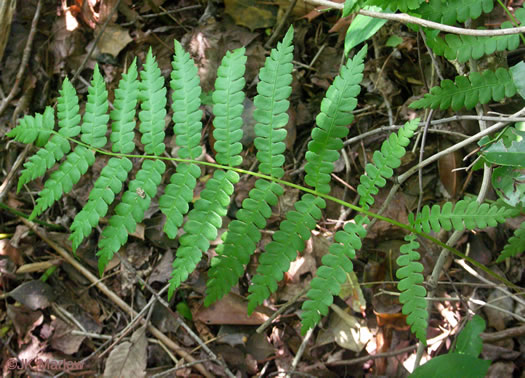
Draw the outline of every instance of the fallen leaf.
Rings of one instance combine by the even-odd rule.
[[[10,296],[27,307],[33,310],[42,309],[48,307],[53,302],[55,297],[53,289],[47,284],[39,280],[35,280],[26,282],[20,285],[9,293]]]
[[[123,49],[133,40],[130,36],[128,30],[118,25],[108,25],[105,30],[100,39],[97,45],[100,54],[106,53],[111,55],[117,57],[121,50]]]
[[[144,377],[147,360],[147,346],[146,329],[145,327],[141,327],[134,332],[130,341],[125,341],[116,346],[108,356],[104,372],[104,377]]]

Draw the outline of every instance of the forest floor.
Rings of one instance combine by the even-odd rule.
[[[386,222],[378,222],[370,229],[356,258],[352,274],[321,323],[306,339],[301,335],[299,315],[306,291],[337,230],[357,214],[335,203],[328,203],[320,222],[274,294],[248,318],[246,296],[261,253],[287,212],[300,197],[299,190],[288,187],[273,210],[257,249],[240,280],[231,293],[209,308],[202,305],[207,274],[219,237],[187,280],[168,303],[165,291],[178,243],[162,232],[164,218],[155,199],[145,217],[100,278],[97,269],[97,243],[107,216],[73,256],[69,236],[70,224],[86,202],[93,183],[108,160],[101,156],[75,187],[32,223],[27,220],[46,178],[40,178],[16,190],[21,165],[37,148],[24,146],[5,136],[20,117],[55,106],[61,84],[68,76],[79,95],[82,113],[94,65],[99,64],[112,100],[122,74],[136,56],[140,67],[151,47],[167,83],[176,39],[190,53],[198,68],[203,94],[213,91],[217,68],[225,52],[245,45],[247,54],[242,169],[253,170],[255,161],[253,109],[259,71],[269,53],[292,23],[294,27],[294,64],[284,179],[304,186],[305,151],[322,99],[342,65],[345,34],[351,19],[336,11],[320,12],[312,5],[298,0],[287,19],[282,18],[292,1],[267,2],[172,0],[98,0],[54,1],[20,0],[10,22],[10,32],[0,68],[0,119],[0,316],[1,364],[4,375],[52,376],[56,375],[159,376],[265,376],[284,375],[335,377],[342,376],[406,376],[415,357],[418,342],[405,322],[396,288],[396,260],[406,232]],[[365,165],[393,129],[389,128],[426,114],[409,109],[408,104],[426,92],[431,62],[423,42],[409,27],[390,21],[370,40],[361,90],[347,142],[333,173],[331,195],[352,203]],[[449,351],[455,337],[471,314],[477,311],[487,322],[486,334],[498,334],[498,340],[484,346],[482,357],[493,361],[491,376],[518,376],[524,365],[525,341],[525,305],[499,293],[496,283],[472,274],[452,255],[446,262],[429,318],[428,345],[422,360]],[[422,170],[422,204],[437,203],[480,191],[481,171],[453,170],[470,164],[474,159],[462,160],[478,146],[472,145],[447,156]],[[524,258],[513,259],[511,264],[494,264],[502,245],[525,218],[520,216],[500,226],[464,234],[454,246],[514,283],[523,284]],[[477,120],[450,120],[428,134],[422,157],[427,157],[477,132]],[[406,224],[420,197],[418,174],[407,181],[382,215]],[[224,231],[256,180],[246,174],[237,185],[220,233]],[[203,143],[208,161],[214,161],[212,106],[203,104]],[[424,275],[428,277],[440,252],[439,246],[422,240]],[[420,144],[406,155],[398,172],[403,172],[420,159]],[[511,100],[486,109],[509,114],[524,104]],[[194,199],[214,172],[212,167],[203,166]],[[391,182],[376,195],[376,212],[390,191]],[[176,155],[172,131],[167,131],[167,154]],[[445,64],[445,77],[455,76],[454,66]],[[436,111],[434,119],[450,117],[453,112]],[[498,19],[485,20],[487,24],[499,24],[505,19],[502,13]],[[496,306],[480,308],[479,302],[491,301]],[[36,25],[32,25],[38,5],[41,9]],[[396,44],[386,43],[391,36],[398,36]],[[31,46],[26,46],[30,34],[35,36]],[[446,242],[447,232],[435,236]],[[361,133],[379,130],[361,139]],[[167,130],[172,128],[169,108]],[[282,31],[272,38],[281,22]],[[21,64],[27,51],[28,65]],[[24,75],[16,77],[22,65]],[[491,189],[488,198],[497,198]]]

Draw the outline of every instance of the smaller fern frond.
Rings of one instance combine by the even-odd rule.
[[[355,259],[355,252],[361,248],[362,244],[362,240],[366,235],[366,230],[363,225],[369,223],[368,217],[357,216],[354,223],[347,223],[344,228],[344,231],[338,231],[335,236],[335,243],[330,246],[329,251],[322,259],[322,266],[318,268],[317,272],[310,285],[310,288],[307,294],[308,300],[303,303],[301,316],[302,324],[301,333],[304,335],[310,329],[316,326],[319,322],[322,316],[327,315],[329,307],[333,302],[333,297],[341,292],[341,285],[347,280],[346,273],[353,272],[353,265],[351,259]]]
[[[258,94],[254,100],[255,109],[254,113],[256,138],[254,144],[258,151],[256,156],[260,163],[259,169],[262,173],[279,178],[285,173],[282,167],[285,160],[283,153],[285,149],[284,141],[287,132],[283,128],[288,122],[287,112],[289,105],[288,97],[291,93],[293,48],[292,43],[294,28],[290,27],[284,38],[271,53],[260,72],[257,88]],[[235,220],[228,225],[228,230],[223,236],[224,243],[219,245],[216,250],[218,256],[213,259],[208,273],[207,292],[205,303],[206,307],[223,296],[235,285],[244,270],[243,264],[247,264],[261,237],[260,229],[266,227],[266,221],[272,214],[270,206],[277,205],[278,197],[283,194],[283,190],[279,184],[268,182],[262,179],[258,179],[248,198],[244,200]]]
[[[444,38],[439,37],[437,31],[426,31],[427,41],[428,45],[436,55],[443,56],[449,60],[453,60],[457,59],[460,63],[464,63],[471,59],[477,60],[486,55],[490,55],[497,51],[511,51],[518,48],[520,41],[518,34],[504,36],[484,37],[480,37],[465,35],[446,34]],[[512,23],[508,21],[501,25],[502,28],[509,28],[513,27]]]
[[[477,228],[494,227],[499,223],[503,223],[508,218],[516,215],[516,209],[502,206],[490,205],[486,203],[480,204],[473,199],[458,201],[455,206],[450,202],[446,202],[442,207],[435,205],[430,208],[427,204],[422,210],[415,219],[414,226],[419,227],[428,234],[431,231],[438,232],[442,229],[449,231],[453,229],[459,231],[466,229],[471,230]]]
[[[118,87],[115,91],[114,110],[111,111],[110,116],[112,120],[110,139],[112,143],[112,151],[127,154],[132,152],[135,146],[134,141],[134,131],[136,124],[135,120],[136,108],[139,92],[139,82],[137,79],[138,74],[136,64],[136,57],[129,68],[127,73],[123,74]]]
[[[479,103],[485,104],[492,100],[499,101],[506,97],[511,97],[515,95],[517,90],[509,70],[500,67],[495,71],[488,70],[481,72],[472,72],[468,77],[462,76],[457,76],[454,82],[447,79],[442,81],[440,85],[432,88],[430,93],[424,95],[424,97],[412,103],[410,107],[415,109],[424,108],[440,109],[444,110],[450,107],[455,111],[457,111],[464,107],[469,110]]]
[[[225,171],[216,170],[213,176],[206,184],[200,199],[196,201],[194,207],[188,214],[188,220],[183,227],[185,232],[180,239],[180,245],[176,252],[176,257],[173,263],[173,272],[168,295],[170,299],[175,290],[189,275],[193,271],[200,260],[203,253],[209,249],[210,243],[218,237],[218,229],[222,224],[222,218],[226,215],[234,189],[234,185],[239,181],[239,175],[233,171]],[[243,89],[245,82],[244,77],[246,57],[244,47],[231,52],[227,52],[223,59],[219,68],[214,91],[212,95],[215,104],[213,110],[215,116],[214,123],[215,129],[213,134],[216,140],[214,147],[217,153],[216,160],[221,164],[233,167],[242,163],[242,158],[240,154],[242,147],[240,141],[242,137],[242,118],[244,94]]]
[[[189,54],[184,51],[181,44],[175,40],[175,54],[173,59],[170,85],[172,89],[173,129],[176,136],[175,144],[179,146],[178,155],[182,158],[195,160],[201,155],[202,151],[200,144],[202,125],[201,120],[202,116],[200,95],[201,91],[197,69]],[[197,180],[201,176],[201,171],[198,165],[190,163],[178,163],[176,173],[172,175],[163,195],[159,198],[159,208],[166,217],[166,221],[163,229],[169,238],[175,238],[183,220],[183,216],[189,211],[189,203],[193,198],[193,193]]]
[[[164,130],[165,126],[166,106],[166,89],[164,85],[164,79],[161,74],[160,70],[153,56],[151,47],[150,46],[143,68],[140,73],[141,80],[139,84],[139,91],[138,95],[140,102],[140,109],[139,113],[140,125],[139,129],[142,134],[141,141],[147,154],[153,154],[159,157],[165,150],[165,146],[164,142],[165,134]]]
[[[75,89],[68,79],[66,78],[63,83],[57,103],[58,133],[51,137],[42,149],[41,149],[25,163],[18,184],[17,192],[24,184],[36,178],[44,175],[46,171],[54,166],[54,164],[71,151],[71,147],[67,138],[71,138],[77,136],[80,132],[80,118],[78,100]]]
[[[457,22],[462,23],[470,19],[474,20],[480,17],[482,13],[486,14],[492,12],[494,5],[494,0],[449,0],[445,1],[441,0],[429,0],[422,3],[417,12],[422,18],[433,21],[449,25],[453,25]]]
[[[321,217],[321,211],[326,205],[324,199],[308,194],[304,194],[300,201],[295,203],[295,211],[289,211],[286,215],[286,219],[280,223],[280,230],[273,234],[273,240],[265,247],[265,251],[260,257],[256,275],[252,279],[252,284],[249,289],[250,294],[248,297],[248,313],[251,314],[254,310],[256,306],[261,304],[269,295],[277,290],[278,285],[278,281],[282,280],[284,273],[289,270],[290,264],[297,256],[297,252],[303,250],[306,242],[310,237],[311,232],[315,227],[316,223]]]
[[[27,144],[33,143],[39,147],[43,147],[48,142],[51,135],[51,132],[54,128],[55,121],[53,108],[48,106],[45,110],[43,114],[37,113],[34,117],[29,115],[24,116],[23,118],[19,120],[19,125],[9,132],[7,136],[15,139],[16,141]]]
[[[515,232],[513,236],[509,239],[506,245],[505,245],[501,254],[496,261],[497,263],[501,262],[510,257],[514,257],[525,251],[525,222],[522,222],[519,228]]]
[[[90,191],[88,201],[81,211],[76,215],[71,227],[72,232],[69,238],[72,242],[73,251],[75,251],[84,239],[99,222],[99,220],[107,214],[108,208],[114,201],[116,195],[122,191],[123,184],[132,168],[132,164],[130,160],[126,158],[118,158],[112,157],[102,170],[99,177],[95,182],[93,189]]]
[[[367,209],[374,204],[374,200],[373,196],[378,193],[378,188],[383,188],[386,184],[386,180],[393,176],[393,169],[398,168],[401,164],[401,159],[406,153],[405,147],[407,147],[419,123],[419,118],[406,123],[396,134],[392,133],[388,139],[384,141],[380,151],[375,151],[373,155],[373,160],[374,164],[368,163],[365,168],[366,174],[361,175],[360,184],[357,189],[360,196],[360,206]]]
[[[95,162],[95,156],[93,152],[82,146],[77,146],[74,151],[69,154],[66,159],[57,170],[52,173],[50,177],[44,184],[44,188],[40,193],[35,206],[28,220],[33,219],[47,209],[65,193],[69,193],[73,187],[80,179],[82,175],[86,173],[88,168]]]
[[[81,141],[95,148],[101,148],[105,146],[107,142],[106,134],[108,126],[109,115],[107,114],[108,108],[108,94],[103,77],[101,75],[97,64],[95,67],[91,85],[88,89],[88,94],[86,106],[81,129]]]
[[[327,91],[326,96],[321,103],[321,111],[316,118],[316,125],[311,134],[312,139],[309,143],[306,155],[307,164],[305,166],[305,182],[321,193],[328,194],[330,190],[331,172],[333,171],[334,163],[339,157],[338,151],[343,147],[342,138],[348,134],[349,130],[348,126],[354,119],[352,112],[357,104],[357,96],[360,91],[360,83],[362,79],[364,66],[363,60],[366,55],[367,49],[366,44],[353,58],[348,60],[347,64],[341,67],[341,71]]]
[[[213,112],[215,116],[213,123],[214,127],[213,135],[215,139],[214,149],[217,153],[216,160],[221,164],[234,167],[240,165],[243,158],[239,155],[242,150],[241,140],[243,133],[241,128],[242,124],[243,102],[245,96],[243,90],[245,83],[244,75],[245,69],[245,64],[247,59],[244,48],[240,48],[231,52],[227,52],[218,70],[218,75],[215,84],[215,90],[212,96],[214,104],[213,108]]]
[[[123,194],[121,202],[115,207],[115,213],[110,219],[107,226],[104,229],[98,244],[100,250],[97,252],[99,272],[101,277],[106,266],[112,258],[114,254],[127,242],[128,234],[135,232],[137,224],[143,220],[145,212],[149,208],[152,198],[156,196],[157,189],[161,182],[162,176],[165,170],[165,164],[160,160],[145,160],[137,173],[136,178],[129,183],[127,191]]]
[[[423,265],[419,262],[420,256],[416,249],[420,246],[414,234],[409,234],[404,238],[409,243],[400,247],[401,254],[396,261],[400,268],[396,272],[396,277],[401,280],[398,284],[398,289],[401,293],[399,300],[403,304],[402,313],[408,315],[406,321],[417,338],[426,345],[426,335],[428,315],[426,299],[426,289],[421,285],[425,279],[421,273],[423,270]]]

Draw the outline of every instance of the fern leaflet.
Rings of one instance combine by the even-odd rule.
[[[197,73],[197,69],[190,57],[183,49],[179,42],[175,41],[175,54],[173,59],[170,85],[173,91],[172,98],[173,119],[174,123],[173,129],[176,136],[176,143],[180,148],[178,153],[181,158],[191,159],[195,160],[201,155],[202,151],[200,144],[202,126],[201,119],[202,115],[200,98],[201,90]],[[183,216],[189,211],[189,203],[193,198],[193,192],[197,181],[201,174],[200,166],[192,163],[179,163],[176,169],[176,173],[172,175],[163,195],[159,198],[159,209],[167,216],[163,231],[172,239],[176,237],[177,232],[183,221]]]
[[[285,147],[283,141],[286,136],[286,132],[283,128],[288,122],[287,112],[289,105],[288,98],[291,92],[293,48],[292,43],[294,29],[290,27],[282,42],[271,53],[260,72],[258,87],[258,94],[254,100],[255,108],[254,117],[257,122],[255,129],[256,136],[254,144],[258,151],[256,156],[260,163],[259,169],[262,173],[279,178],[285,173],[282,167],[285,159],[283,154]],[[228,226],[228,230],[223,236],[224,243],[218,246],[216,250],[218,256],[213,259],[208,274],[210,278],[207,283],[207,296],[205,300],[205,305],[209,305],[227,293],[242,274],[244,270],[243,265],[248,263],[249,259],[261,237],[259,229],[266,227],[266,221],[271,215],[271,206],[276,205],[278,196],[282,195],[283,191],[280,185],[260,179],[255,182],[255,188],[250,191],[248,198],[243,201],[242,207],[237,214],[237,219],[232,221]]]
[[[176,253],[176,258],[173,263],[173,272],[168,295],[171,299],[174,291],[188,276],[193,271],[200,260],[203,252],[207,251],[211,241],[217,238],[217,230],[222,224],[222,218],[226,214],[234,188],[233,185],[239,181],[237,172],[216,170],[213,177],[207,183],[205,188],[201,193],[201,197],[190,212],[184,227],[185,234],[180,237],[180,245]],[[217,152],[216,159],[221,164],[231,166],[239,165],[242,161],[240,154],[242,147],[240,141],[242,137],[242,118],[244,94],[243,89],[245,82],[244,77],[246,57],[244,47],[226,54],[219,68],[213,96],[215,104],[213,108],[215,116],[214,123],[215,129],[213,134],[216,140],[214,148]]]
[[[96,253],[99,258],[99,271],[102,276],[105,267],[114,255],[127,241],[127,234],[135,232],[137,224],[143,220],[144,215],[156,193],[166,167],[162,160],[145,160],[137,173],[136,178],[129,183],[128,190],[122,195],[122,201],[115,207],[115,215],[110,218],[109,225],[103,230],[99,245],[100,250]],[[158,142],[164,140],[164,123],[166,99],[166,90],[163,86],[163,79],[150,49],[147,56],[141,75],[142,79],[138,87],[138,97],[141,101],[139,117],[141,121],[139,129],[142,134],[142,141],[145,145],[146,153],[161,154],[164,150],[164,144]],[[133,145],[133,128],[134,123],[130,115],[135,108],[135,96],[124,98],[118,105],[124,107],[120,110],[115,104],[115,114],[122,115],[121,123],[117,123],[117,148],[128,149]],[[129,68],[128,77],[122,79],[123,89],[127,86],[129,78],[136,75],[136,69]],[[131,142],[127,142],[131,134]],[[158,96],[159,91],[163,96]],[[127,94],[121,92],[125,97]]]
[[[449,25],[453,25],[457,22],[462,23],[470,19],[473,20],[478,18],[483,13],[489,13],[493,10],[494,4],[494,0],[428,0],[430,1],[423,2],[416,12],[421,15],[422,18]]]
[[[24,116],[19,122],[19,125],[9,132],[7,136],[15,139],[16,141],[27,144],[32,143],[39,147],[43,147],[48,142],[51,135],[51,132],[54,128],[55,119],[54,118],[54,109],[48,106],[45,110],[43,114],[38,113],[33,117],[29,115]]]
[[[402,313],[408,315],[406,321],[411,327],[412,332],[415,333],[417,338],[426,345],[426,333],[428,316],[426,299],[426,289],[420,285],[424,282],[423,271],[423,265],[418,262],[420,255],[415,250],[420,247],[415,235],[409,234],[404,239],[410,243],[401,246],[400,250],[401,254],[396,261],[400,267],[396,272],[396,277],[401,280],[398,284],[398,289],[401,293],[399,301],[403,304]]]
[[[405,12],[419,8],[421,3],[422,3],[426,0],[392,0],[388,1],[382,0],[370,0],[366,3],[369,5],[376,5],[384,8],[388,8],[393,11],[398,10]]]
[[[424,232],[428,233],[431,231],[438,232],[442,229],[449,231],[453,229],[460,231],[467,229],[471,230],[477,228],[494,227],[499,223],[503,223],[508,218],[516,215],[516,209],[501,206],[485,204],[480,204],[476,201],[472,199],[462,200],[457,202],[454,208],[452,202],[446,202],[442,207],[435,205],[430,209],[429,205],[424,206],[420,214],[416,217],[415,222],[411,221],[416,227],[421,227]]]
[[[24,169],[19,180],[17,191],[19,191],[24,184],[36,178],[41,176],[66,154],[72,150],[67,137],[71,138],[78,135],[80,131],[80,120],[78,100],[75,89],[66,77],[63,83],[57,105],[57,114],[59,129],[58,133],[48,140],[43,149],[41,149],[24,164]]]
[[[107,113],[108,109],[108,92],[107,92],[104,80],[100,73],[97,65],[96,64],[90,87],[88,89],[88,98],[81,128],[81,140],[85,143],[96,148],[101,148],[105,146],[107,142],[106,134],[109,117]]]
[[[462,76],[457,76],[454,82],[447,79],[442,81],[440,86],[431,88],[431,92],[420,99],[412,103],[410,107],[416,109],[425,107],[435,109],[439,108],[443,110],[451,107],[456,111],[462,108],[471,109],[479,103],[484,104],[488,103],[490,100],[499,101],[506,97],[511,97],[515,95],[517,90],[509,70],[500,67],[495,71],[488,70],[481,72],[472,72],[468,77]]]
[[[505,245],[501,254],[496,261],[497,263],[501,262],[507,258],[516,256],[524,251],[525,251],[525,222],[522,222],[519,228],[515,232],[513,236],[509,239],[507,244]]]

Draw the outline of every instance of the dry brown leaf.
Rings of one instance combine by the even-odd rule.
[[[108,356],[104,372],[104,377],[144,377],[147,360],[147,346],[146,329],[145,327],[141,327],[134,332],[130,341],[125,341],[116,346]]]
[[[130,37],[128,29],[126,29],[118,25],[113,24],[107,26],[98,43],[97,46],[99,50],[99,53],[106,53],[111,55],[117,57],[121,50],[134,40]]]

